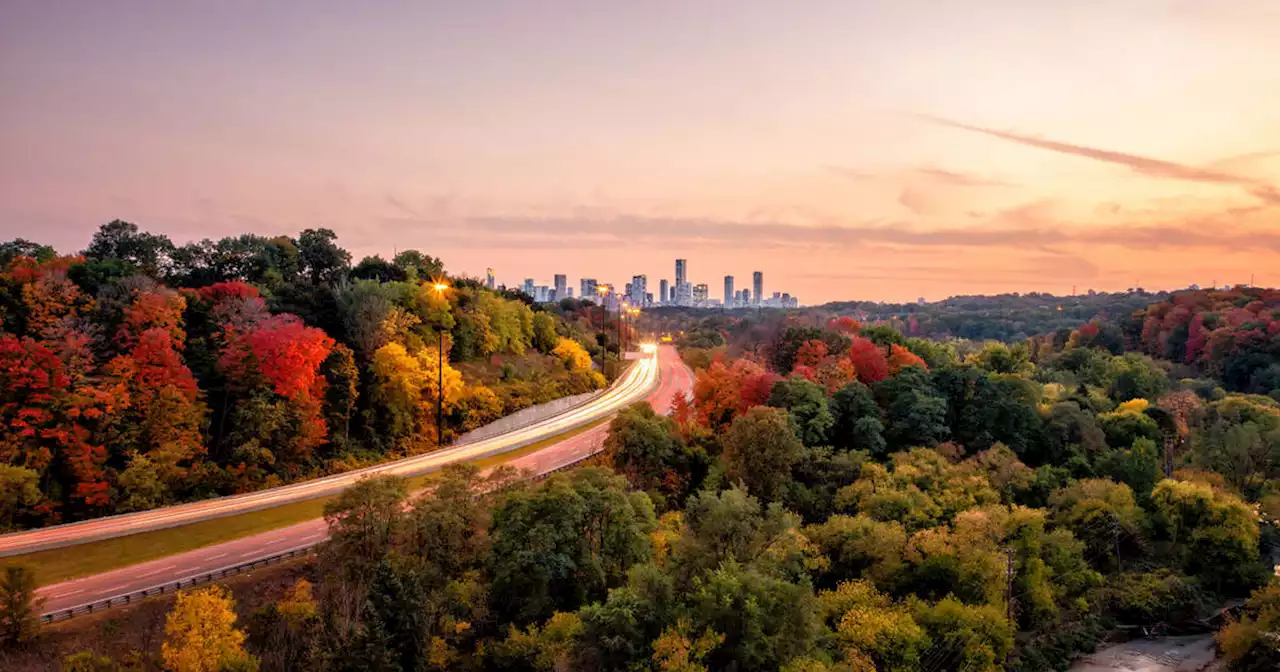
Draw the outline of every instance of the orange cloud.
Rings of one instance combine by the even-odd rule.
[[[920,118],[935,124],[982,134],[1020,144],[1065,154],[1073,155],[1113,164],[1125,166],[1140,174],[1151,177],[1182,180],[1213,184],[1238,185],[1245,188],[1253,196],[1270,204],[1280,205],[1280,192],[1273,186],[1254,179],[1216,169],[1198,167],[1116,151],[1090,147],[961,123],[947,119],[928,115],[915,115]]]

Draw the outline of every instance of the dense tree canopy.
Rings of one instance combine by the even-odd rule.
[[[0,423],[0,527],[11,529],[155,507],[201,497],[256,489],[436,447],[435,400],[443,399],[445,440],[528,405],[600,388],[607,382],[593,362],[597,334],[590,315],[579,309],[537,309],[463,278],[447,278],[440,260],[410,249],[390,262],[371,256],[355,266],[330,229],[308,229],[296,237],[247,235],[175,246],[168,238],[119,220],[103,225],[81,256],[59,256],[50,248],[20,239],[0,244]]]

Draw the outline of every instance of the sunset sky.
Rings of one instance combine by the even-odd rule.
[[[508,285],[561,272],[621,283],[645,272],[652,287],[673,275],[673,258],[688,257],[691,277],[719,298],[725,273],[747,287],[752,270],[764,271],[767,291],[790,291],[807,304],[839,299],[910,300],[970,293],[1173,288],[1210,282],[1280,284],[1280,1],[1130,0],[1031,3],[1025,0],[718,0],[580,1],[112,0],[69,2],[6,0],[0,11],[0,239],[25,236],[71,252],[83,248],[98,225],[119,217],[183,243],[197,238],[330,227],[355,257],[413,247],[442,257],[450,271],[481,275],[491,266]]]

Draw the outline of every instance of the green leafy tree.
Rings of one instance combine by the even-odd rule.
[[[1146,514],[1136,503],[1132,490],[1128,485],[1104,479],[1084,479],[1052,493],[1049,501],[1054,521],[1070,530],[1074,536],[1086,544],[1087,553],[1096,567],[1106,570],[1117,570],[1116,543],[1120,541],[1121,563],[1124,557],[1138,559],[1145,544]]]
[[[807,526],[804,531],[830,563],[821,574],[821,585],[834,587],[839,582],[864,578],[883,590],[890,590],[903,572],[908,536],[902,524],[896,521],[877,521],[865,515],[834,515],[821,524]]]
[[[403,506],[408,494],[408,483],[400,477],[380,476],[361,479],[341,493],[338,498],[325,504],[324,514],[330,533],[329,551],[336,557],[341,558],[341,567],[363,573],[371,570],[390,547],[393,537],[404,517]]]
[[[1208,585],[1231,589],[1247,587],[1257,581],[1262,568],[1259,556],[1259,521],[1253,509],[1237,497],[1204,484],[1165,479],[1157,485],[1150,496],[1160,526],[1172,545],[1171,554],[1180,560],[1186,572],[1198,577]]]
[[[559,343],[560,338],[556,330],[556,323],[553,316],[543,311],[532,315],[532,346],[544,354],[550,353]]]
[[[795,429],[795,433],[804,445],[809,446],[827,445],[829,432],[834,424],[834,419],[828,407],[828,401],[823,388],[812,382],[799,376],[779,381],[774,384],[767,402],[768,406],[786,409]]]
[[[168,256],[174,249],[173,243],[165,236],[141,232],[136,224],[119,220],[114,220],[101,226],[84,252],[86,258],[101,260],[118,260],[128,263],[142,272],[153,277],[159,277],[168,262]]]
[[[1110,451],[1099,456],[1096,467],[1099,474],[1128,485],[1141,501],[1146,501],[1158,481],[1162,478],[1161,457],[1156,444],[1149,438],[1137,438],[1129,449]]]
[[[606,600],[585,606],[580,611],[582,628],[577,647],[573,668],[585,670],[611,670],[624,669],[650,657],[652,650],[651,642],[660,637],[665,627],[677,619],[683,601],[670,574],[653,565],[642,565],[632,569],[628,577],[627,585],[610,590]]]
[[[834,422],[831,433],[832,443],[837,448],[851,450],[864,450],[875,456],[883,455],[887,449],[887,443],[884,438],[884,427],[881,410],[875,401],[870,388],[860,382],[855,381],[838,390],[833,397],[830,404]]]
[[[865,581],[847,581],[839,584],[834,590],[824,591],[818,595],[819,605],[826,618],[834,627],[836,641],[843,654],[853,667],[889,671],[920,670],[923,655],[930,645],[929,637],[915,621],[907,607],[893,604],[890,598]]]
[[[26,644],[36,637],[39,631],[39,610],[44,600],[36,597],[37,582],[33,569],[22,565],[9,565],[4,568],[3,578],[0,582],[0,645],[13,647]]]
[[[785,662],[813,651],[817,646],[821,628],[817,602],[810,587],[766,575],[733,562],[728,562],[694,582],[689,608],[691,625],[695,630],[721,633],[725,640],[704,659],[712,669],[727,669],[731,664],[744,671],[777,669]]]
[[[488,569],[493,578],[492,603],[494,610],[520,625],[548,619],[553,612],[574,610],[590,599],[601,599],[608,587],[620,584],[628,568],[647,560],[651,551],[648,536],[656,524],[650,499],[642,493],[628,493],[625,479],[600,468],[584,468],[553,477],[533,488],[517,490],[506,496],[494,511],[490,530],[493,546]]]
[[[803,445],[793,432],[787,412],[781,409],[765,407],[755,407],[734,419],[722,440],[724,461],[726,465],[726,474],[731,480],[742,482],[752,494],[766,501],[774,501],[781,496],[783,488],[790,479],[791,466],[802,457]]]
[[[16,521],[40,502],[43,496],[39,486],[39,473],[25,467],[0,464],[0,530],[8,531],[13,529]]]
[[[412,249],[402,251],[395,255],[392,262],[395,266],[401,269],[412,279],[423,281],[430,281],[444,276],[445,272],[443,262],[439,259]]]
[[[885,438],[890,447],[900,450],[918,446],[931,447],[947,439],[951,431],[946,423],[947,402],[938,393],[932,382],[930,373],[919,367],[909,366],[902,369],[899,374],[875,384],[875,395],[885,409],[887,418]]]
[[[351,261],[351,255],[336,244],[337,235],[331,229],[322,228],[318,229],[306,229],[300,233],[297,243],[303,270],[311,284],[329,283],[337,280],[346,273]]]
[[[913,610],[915,620],[923,627],[942,654],[940,658],[946,661],[945,669],[957,669],[992,672],[1004,669],[1004,661],[1014,645],[1013,630],[999,607],[988,605],[967,605],[953,598],[946,598],[935,604],[929,605],[917,602]]]
[[[661,491],[666,494],[676,494],[683,490],[681,481],[690,476],[683,443],[678,428],[672,419],[657,415],[648,402],[641,402],[622,410],[612,421],[605,442],[605,448],[615,470],[626,476],[632,486],[645,491]]]

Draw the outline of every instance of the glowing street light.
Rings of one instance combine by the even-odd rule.
[[[444,329],[442,325],[438,330],[438,376],[437,399],[436,417],[437,435],[437,450],[442,446],[442,403],[444,391],[443,388],[443,337]],[[449,285],[441,281],[437,281],[432,285],[438,297],[443,298],[445,292],[449,289]]]

